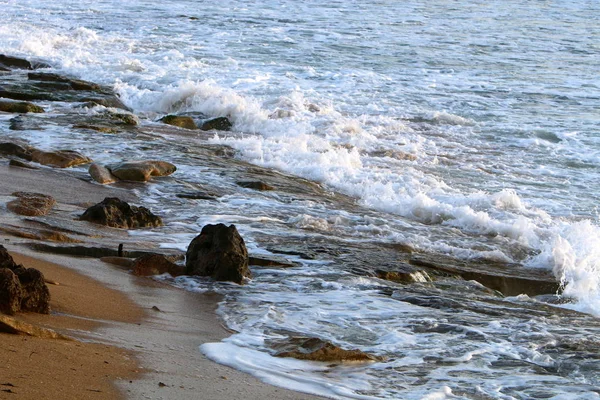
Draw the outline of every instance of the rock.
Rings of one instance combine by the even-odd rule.
[[[103,133],[110,133],[108,134],[118,133],[119,129],[118,128],[105,125],[95,124],[77,124],[72,126],[75,129],[80,129],[91,130]]]
[[[40,169],[40,168],[28,163],[21,161],[13,159],[12,158],[9,162],[9,166],[24,168],[31,169]]]
[[[375,274],[378,278],[394,282],[403,284],[407,284],[419,282],[429,282],[433,279],[425,272],[427,271],[419,270],[408,264],[404,263],[400,263],[395,266],[394,271],[388,271],[379,269],[375,270]]]
[[[25,59],[3,55],[4,54],[0,54],[0,64],[6,67],[11,68],[24,69],[31,70],[41,68],[50,68],[50,65],[42,62],[31,62]]]
[[[179,276],[184,274],[184,267],[178,265],[172,262],[162,255],[158,254],[148,254],[135,259],[132,265],[134,275],[139,276],[147,276],[158,275],[168,273],[173,276]]]
[[[50,313],[50,293],[45,281],[43,274],[38,269],[20,267],[15,270],[15,272],[21,284],[22,291],[21,310],[46,314]]]
[[[88,171],[91,177],[97,182],[103,184],[108,184],[116,182],[119,179],[111,173],[109,169],[98,164],[94,163],[89,166]]]
[[[146,182],[153,176],[166,176],[176,172],[176,166],[170,163],[163,161],[149,160],[147,161],[140,161],[126,162],[108,165],[106,167],[113,175],[122,180]]]
[[[103,90],[101,86],[97,84],[90,82],[82,80],[69,78],[53,73],[43,73],[33,72],[28,74],[28,79],[32,80],[54,82],[63,83],[67,84],[68,88],[73,90],[88,91],[101,91]]]
[[[66,150],[50,151],[48,152],[36,149],[31,152],[31,160],[40,164],[61,168],[66,168],[78,165],[90,163],[92,160],[78,152],[70,150]]]
[[[48,214],[48,213],[56,203],[55,199],[52,197],[44,194],[24,192],[16,192],[11,195],[18,197],[17,199],[7,203],[7,208],[17,214],[28,216],[40,216]]]
[[[276,356],[281,357],[292,357],[297,359],[324,362],[335,362],[352,361],[356,362],[373,361],[382,361],[383,358],[368,354],[356,349],[346,350],[332,344],[332,343],[316,338],[296,338],[289,341],[291,342],[276,347],[296,348],[294,349],[277,353]]]
[[[29,102],[24,102],[4,100],[0,100],[0,111],[12,113],[44,113],[44,109],[41,107]]]
[[[237,185],[244,188],[248,188],[261,191],[267,191],[274,190],[274,187],[263,182],[257,181],[239,181],[235,183],[237,184]]]
[[[203,121],[199,128],[200,129],[205,131],[212,130],[228,131],[231,130],[232,125],[228,118],[224,117],[218,117],[207,120]]]
[[[250,277],[251,275],[248,265],[248,253],[243,239],[238,232],[234,224],[228,227],[223,224],[211,225],[210,224],[203,227],[200,235],[193,239],[188,247],[186,254],[186,274],[190,275],[209,276],[213,277],[216,281],[230,281],[242,284],[244,277]]]
[[[35,118],[35,119],[29,116],[22,115],[18,115],[10,119],[9,129],[14,130],[42,130],[44,129],[40,123],[39,124],[39,119]]]
[[[31,148],[26,148],[17,144],[9,142],[0,143],[0,154],[22,158],[28,161],[32,160]]]
[[[257,266],[275,268],[290,268],[301,265],[300,264],[296,264],[282,257],[272,256],[254,255],[249,257],[249,265],[253,266]]]
[[[215,195],[205,192],[201,191],[197,191],[195,192],[180,193],[176,195],[176,196],[180,198],[196,200],[209,200],[216,201],[218,197],[215,197]]]
[[[71,338],[60,334],[52,330],[27,323],[5,315],[0,315],[0,332],[15,334],[24,335],[46,339],[52,339],[71,340]]]
[[[12,315],[20,311],[21,307],[22,294],[22,290],[20,282],[18,278],[10,268],[0,268],[0,313]]]
[[[14,261],[12,257],[8,252],[4,246],[0,245],[0,269],[3,268],[7,268],[11,270],[18,268],[18,266]]]
[[[162,219],[155,215],[146,208],[142,207],[131,206],[127,203],[117,198],[105,198],[102,202],[88,208],[79,219],[111,227],[129,229],[149,227],[157,227],[162,225]]]
[[[109,108],[114,108],[121,109],[132,112],[132,109],[127,106],[115,95],[107,95],[105,96],[99,96],[85,97],[78,100],[84,103],[84,106],[90,107],[90,108],[98,105],[103,106]]]
[[[197,125],[192,117],[186,116],[168,115],[158,120],[166,124],[182,128],[193,130],[198,129]]]

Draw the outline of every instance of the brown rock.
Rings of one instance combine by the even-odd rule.
[[[31,150],[30,148],[26,148],[20,145],[14,143],[8,142],[0,143],[0,154],[5,155],[11,156],[15,156],[30,161],[32,160]]]
[[[62,150],[46,152],[41,150],[33,150],[31,154],[32,158],[32,161],[45,165],[61,168],[66,168],[82,164],[90,163],[92,160],[78,152],[70,150]]]
[[[193,130],[198,129],[198,128],[192,117],[186,116],[168,115],[158,120],[166,124],[182,128]]]
[[[368,354],[356,349],[346,350],[332,344],[332,343],[316,338],[297,338],[289,340],[291,342],[276,347],[291,348],[296,348],[293,350],[278,352],[275,356],[282,357],[292,357],[297,359],[324,362],[335,362],[352,361],[356,362],[373,361],[381,361],[383,358]]]
[[[171,174],[176,171],[175,165],[164,161],[150,160],[146,161],[142,161],[126,162],[105,166],[113,175],[122,180],[146,182],[153,176],[166,176]]]
[[[211,118],[213,119],[204,120],[199,128],[200,129],[205,131],[212,130],[229,131],[232,126],[231,122],[225,117]]]
[[[189,275],[210,276],[216,280],[221,281],[231,281],[242,285],[244,277],[250,277],[251,275],[248,265],[248,254],[244,241],[233,224],[228,227],[223,224],[211,225],[210,224],[203,227],[200,235],[193,239],[188,247],[186,254],[186,273]]]
[[[168,273],[173,276],[179,276],[184,274],[184,267],[178,265],[172,262],[162,255],[158,254],[148,254],[140,257],[134,260],[132,267],[133,267],[133,274],[139,276],[147,276],[158,275]]]
[[[14,159],[11,159],[9,162],[9,166],[24,168],[29,169],[40,169],[40,168],[26,162]]]
[[[20,282],[18,278],[10,268],[0,268],[0,313],[12,315],[20,311],[21,307],[22,294],[22,290]]]
[[[235,183],[241,187],[248,188],[261,191],[267,191],[274,190],[274,187],[263,182],[257,181],[239,181]]]
[[[102,202],[88,208],[80,218],[92,222],[112,227],[128,229],[148,227],[154,227],[161,226],[162,222],[161,218],[155,215],[146,208],[142,207],[131,206],[127,203],[117,198],[105,198]]]
[[[14,261],[12,257],[8,252],[4,246],[0,245],[0,268],[7,268],[11,270],[15,270],[18,266]]]
[[[419,282],[430,282],[431,278],[427,272],[422,270],[419,270],[407,264],[399,264],[395,266],[397,269],[393,271],[377,270],[376,269],[375,273],[378,278],[394,282],[403,284],[407,284]]]
[[[98,164],[94,163],[90,166],[88,171],[91,177],[97,182],[103,184],[109,184],[118,181],[118,178],[111,173],[109,169]]]
[[[7,208],[17,214],[29,216],[40,216],[48,214],[48,213],[56,203],[55,199],[52,197],[44,194],[24,192],[16,192],[11,195],[18,197],[17,199],[7,203]]]
[[[22,290],[21,310],[46,314],[50,313],[50,294],[43,275],[41,271],[33,268],[29,268],[19,267],[14,271],[20,281]]]
[[[41,107],[29,102],[24,102],[4,100],[0,100],[0,111],[12,113],[30,113],[28,112],[37,113],[43,113],[44,109]]]
[[[70,338],[60,334],[52,330],[29,324],[11,317],[4,315],[0,315],[0,331],[5,333],[23,335],[47,339],[52,339],[73,340]]]

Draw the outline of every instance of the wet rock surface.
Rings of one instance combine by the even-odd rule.
[[[170,175],[176,171],[176,166],[168,162],[156,160],[150,160],[146,161],[135,161],[112,164],[107,165],[106,167],[112,175],[116,176],[119,180],[144,182],[149,180],[153,177],[160,177]]]
[[[12,101],[0,100],[0,111],[4,112],[13,113],[43,113],[44,109],[41,107],[29,102],[24,102]]]
[[[248,253],[244,241],[234,225],[227,226],[223,224],[207,225],[203,227],[201,234],[194,238],[188,247],[186,254],[186,274],[190,275],[209,276],[218,281],[231,281],[239,284],[243,283],[244,278],[252,276],[248,267]]]
[[[174,277],[179,276],[184,274],[184,267],[176,264],[171,261],[163,255],[157,254],[147,254],[149,255],[144,255],[135,259],[131,265],[134,275],[141,276],[147,276],[158,275],[168,273]]]
[[[91,162],[91,159],[77,151],[69,150],[45,151],[41,150],[33,150],[31,153],[31,160],[40,164],[60,168],[67,168],[83,164],[87,164]]]
[[[290,357],[302,360],[316,361],[321,362],[355,362],[378,361],[383,361],[381,357],[374,356],[357,349],[344,349],[329,342],[316,338],[292,338],[287,342],[271,345],[278,351],[275,355],[278,357]]]
[[[154,214],[145,207],[132,206],[125,202],[117,198],[105,198],[102,202],[88,208],[79,219],[115,228],[131,229],[149,227],[157,227],[162,225],[162,219]]]
[[[12,193],[17,199],[7,203],[7,208],[17,214],[28,216],[39,216],[48,214],[48,213],[56,203],[55,199],[50,196],[38,193],[18,192]]]

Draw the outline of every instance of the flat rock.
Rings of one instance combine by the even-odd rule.
[[[292,357],[297,359],[324,362],[354,362],[377,361],[383,361],[381,357],[374,356],[357,349],[345,350],[327,341],[316,338],[293,338],[283,344],[279,344],[275,346],[279,349],[293,348],[290,350],[277,352],[276,356],[281,357]]]
[[[89,168],[88,171],[93,180],[99,183],[104,184],[109,184],[118,181],[118,178],[111,173],[109,169],[96,163],[92,163]]]
[[[236,184],[241,187],[261,191],[267,191],[274,190],[274,187],[270,185],[260,181],[237,181]]]
[[[0,64],[10,71],[10,68],[23,69],[31,70],[41,68],[50,68],[51,66],[43,62],[35,61],[31,61],[21,58],[0,54]]]
[[[14,156],[25,159],[25,160],[30,161],[32,160],[31,148],[27,148],[18,144],[13,143],[9,142],[0,143],[0,154],[7,156]]]
[[[253,266],[257,266],[275,268],[291,268],[299,265],[288,260],[282,257],[275,256],[257,255],[249,255],[249,265]]]
[[[9,166],[23,168],[36,170],[34,169],[41,169],[38,167],[33,165],[26,162],[14,159],[11,159],[9,162]]]
[[[41,107],[29,102],[24,102],[4,100],[0,100],[0,111],[4,112],[15,113],[44,113],[44,109]]]
[[[107,165],[106,168],[115,176],[120,180],[146,182],[152,178],[150,177],[157,177],[170,175],[176,171],[176,166],[168,162],[155,160],[149,160],[145,161],[139,161],[125,162]]]
[[[7,208],[17,214],[28,216],[40,216],[48,214],[48,213],[56,203],[55,199],[50,196],[38,193],[22,192],[16,192],[11,195],[18,197],[17,199],[7,203]]]
[[[28,79],[32,80],[54,82],[63,83],[68,85],[69,89],[75,90],[90,91],[102,91],[103,89],[101,86],[92,82],[66,77],[58,74],[52,73],[47,73],[33,72],[28,74]]]
[[[92,160],[86,156],[78,152],[70,150],[47,151],[37,150],[33,150],[31,153],[31,160],[40,164],[60,168],[66,168],[78,165],[90,163]]]
[[[0,332],[12,334],[23,335],[46,339],[50,339],[73,340],[70,338],[60,334],[52,330],[27,323],[6,315],[0,315]]]
[[[149,254],[136,258],[132,264],[133,274],[137,276],[150,276],[168,273],[173,276],[179,276],[184,274],[184,267],[176,264],[172,262],[164,256],[160,254]]]
[[[102,202],[88,208],[79,219],[111,227],[127,229],[150,227],[157,227],[162,225],[162,220],[145,207],[132,206],[125,202],[117,198],[105,198]]]

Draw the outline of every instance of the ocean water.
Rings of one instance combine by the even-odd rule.
[[[215,360],[254,374],[271,383],[336,398],[473,399],[600,398],[600,361],[597,354],[600,311],[600,228],[598,212],[600,169],[600,3],[582,0],[530,1],[302,1],[153,1],[41,2],[0,0],[5,22],[0,26],[0,52],[45,60],[62,72],[114,87],[128,106],[149,126],[166,113],[195,112],[231,118],[234,131],[216,133],[208,142],[233,146],[237,158],[322,183],[325,188],[354,198],[358,208],[344,209],[313,201],[283,202],[276,196],[227,195],[218,202],[187,210],[174,202],[167,186],[149,185],[145,194],[151,207],[161,210],[168,227],[157,232],[132,233],[182,251],[205,223],[236,223],[252,252],[270,254],[261,238],[266,234],[294,240],[341,237],[346,242],[400,243],[426,253],[447,255],[462,259],[519,263],[524,277],[533,269],[549,269],[563,286],[564,305],[552,306],[527,296],[496,299],[474,282],[441,286],[412,285],[401,287],[352,273],[334,259],[291,257],[300,266],[287,270],[260,269],[244,288],[190,279],[166,280],[194,291],[217,290],[226,296],[218,311],[229,327],[239,332],[226,340],[198,349]],[[67,145],[90,152],[98,162],[125,155],[167,157],[180,167],[177,174],[182,180],[228,185],[227,179],[178,151],[183,147],[193,153],[197,138],[169,140],[148,154],[144,140],[91,142],[64,128],[30,133],[29,139],[41,146]],[[384,363],[332,366],[273,358],[267,342],[285,337],[286,332],[321,337],[346,347],[359,348],[388,358]],[[413,298],[443,298],[449,303],[442,307],[425,306]]]

